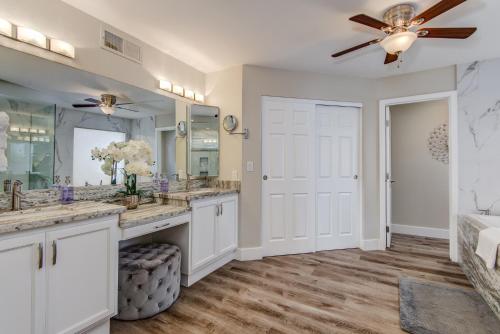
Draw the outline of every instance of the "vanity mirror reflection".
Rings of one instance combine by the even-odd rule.
[[[200,177],[218,176],[219,170],[219,108],[214,106],[192,105],[188,110],[188,134],[189,138],[188,143],[188,172],[190,176]]]
[[[155,179],[166,178],[173,180],[187,179],[187,174],[201,176],[216,176],[218,172],[218,108],[190,104],[184,99],[176,99],[97,75],[61,65],[53,76],[59,78],[57,84],[41,80],[18,80],[11,76],[0,78],[0,111],[8,115],[6,154],[8,164],[7,170],[0,172],[0,183],[6,180],[20,180],[23,184],[23,190],[40,189],[51,189],[54,185],[95,186],[111,184],[111,176],[106,174],[101,167],[104,162],[92,159],[91,150],[96,147],[101,149],[106,147],[112,142],[122,142],[132,140],[146,141],[152,149],[154,163],[151,177],[139,177],[137,182],[150,182]],[[103,94],[111,94],[114,103],[111,107],[103,106],[100,101]],[[180,122],[186,125],[186,133],[180,133],[177,126]],[[117,184],[123,183],[123,175],[117,172]],[[123,165],[122,161],[118,166],[118,172]]]

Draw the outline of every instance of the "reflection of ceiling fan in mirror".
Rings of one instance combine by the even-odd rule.
[[[350,48],[332,55],[335,58],[368,46],[374,44],[380,44],[386,52],[385,65],[397,61],[400,55],[411,47],[417,38],[432,38],[463,39],[467,38],[473,34],[477,28],[473,27],[467,28],[428,28],[414,29],[425,23],[466,1],[467,0],[443,0],[419,15],[415,15],[415,9],[412,5],[406,4],[398,5],[391,8],[385,13],[383,22],[363,14],[357,15],[350,18],[350,20],[382,31],[387,35],[383,38],[373,40]]]
[[[139,112],[139,111],[123,107],[123,105],[130,105],[135,103],[116,103],[116,96],[109,94],[101,94],[100,101],[93,98],[88,98],[84,100],[91,103],[87,104],[73,104],[73,108],[100,108],[102,112],[108,115],[112,115],[116,109],[129,110],[127,111]]]

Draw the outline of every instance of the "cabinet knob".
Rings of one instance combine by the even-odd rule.
[[[264,181],[268,179],[268,176],[266,175],[264,175],[263,178]]]

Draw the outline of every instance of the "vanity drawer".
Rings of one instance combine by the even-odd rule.
[[[126,228],[122,230],[122,240],[126,240],[137,237],[149,234],[166,229],[183,224],[191,222],[191,213],[187,213],[181,215],[150,223],[134,227]]]

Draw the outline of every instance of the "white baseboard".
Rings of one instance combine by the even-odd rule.
[[[360,248],[364,251],[373,251],[378,250],[380,249],[379,244],[379,239],[367,239],[365,240],[361,240]]]
[[[444,239],[449,239],[449,229],[444,229],[425,227],[413,226],[396,224],[392,224],[392,233],[411,235],[417,236],[437,238]]]
[[[263,257],[263,248],[261,247],[255,247],[251,248],[238,248],[236,256],[236,259],[240,261],[246,261],[261,260]]]

